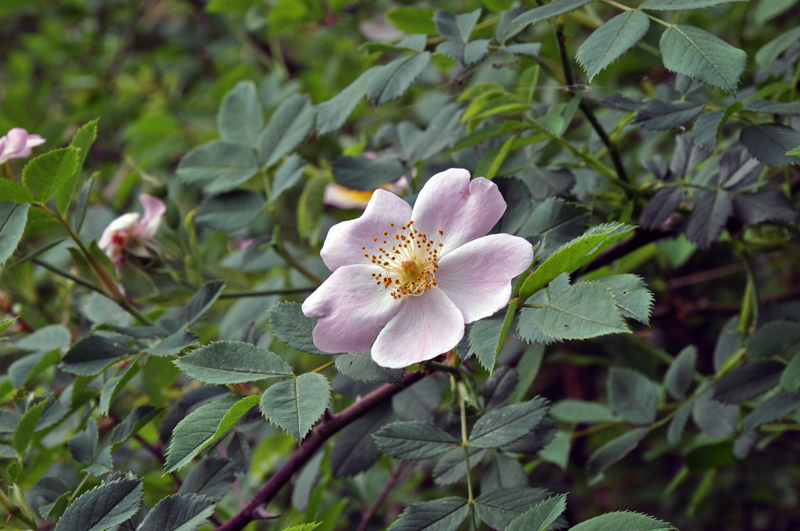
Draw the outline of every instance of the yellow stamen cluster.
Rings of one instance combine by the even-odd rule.
[[[397,229],[394,223],[390,224],[395,234],[384,231],[381,238],[376,236],[373,243],[379,243],[378,254],[365,253],[364,257],[383,269],[385,273],[373,273],[372,276],[378,284],[391,291],[391,296],[396,299],[402,299],[423,294],[436,285],[435,273],[438,268],[439,248],[442,247],[441,239],[443,231],[438,231],[439,239],[435,241],[413,227],[413,220]],[[366,246],[362,246],[362,250],[366,250]]]

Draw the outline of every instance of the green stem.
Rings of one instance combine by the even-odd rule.
[[[229,292],[221,294],[218,298],[221,299],[231,299],[268,296],[277,295],[285,295],[305,293],[315,290],[311,287],[307,287],[305,288],[289,288],[273,290],[250,290]]]
[[[325,281],[310,271],[289,253],[283,244],[278,227],[276,227],[274,242],[274,249],[287,263],[293,267],[304,276],[316,284],[320,285]]]
[[[68,498],[68,504],[72,502],[77,496],[91,475],[88,473],[83,473],[85,474],[83,478],[79,484]]]
[[[471,471],[469,455],[469,445],[467,433],[466,412],[466,388],[464,383],[462,380],[458,380],[456,384],[458,391],[461,423],[462,445],[464,449],[466,466],[466,474],[468,490],[468,500],[470,504],[474,504],[474,497],[471,479]],[[455,375],[450,377],[455,381]]]
[[[334,365],[335,364],[335,360],[334,360],[320,366],[310,372],[317,373],[321,372],[324,370]]]
[[[616,2],[613,0],[599,0],[609,5],[611,5],[625,11],[633,11],[638,10]]]
[[[0,489],[0,504],[9,514],[22,522],[31,530],[38,531],[38,527],[35,522],[26,515],[20,508],[13,504],[4,492]]]
[[[104,296],[108,296],[101,288],[86,280],[54,266],[42,260],[34,258],[31,261],[35,264],[49,270],[54,273],[100,294]]]

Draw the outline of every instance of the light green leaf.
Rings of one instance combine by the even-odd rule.
[[[734,47],[710,33],[692,26],[675,25],[668,28],[662,35],[660,41],[660,50],[664,65],[667,69],[699,81],[704,84],[722,89],[730,93],[736,92],[741,76],[746,68],[747,56],[745,52]]]
[[[73,193],[85,161],[89,153],[89,151],[97,136],[97,127],[99,119],[95,119],[82,126],[75,134],[71,142],[70,146],[76,149],[78,153],[78,164],[76,169],[72,175],[56,193],[56,201],[58,210],[64,218],[66,217]]]
[[[295,186],[302,178],[306,165],[301,158],[294,154],[287,158],[277,171],[272,183],[271,196],[268,204],[274,204],[277,199],[281,197],[281,194]]]
[[[14,432],[12,443],[15,450],[19,456],[23,456],[33,437],[36,426],[44,411],[47,401],[46,399],[28,409],[22,416]]]
[[[175,494],[167,497],[158,502],[147,515],[137,529],[137,531],[195,531],[206,522],[213,512],[217,502],[212,498],[191,494]]]
[[[181,160],[176,171],[177,175],[186,182],[197,186],[210,194],[217,193],[235,188],[248,180],[258,173],[259,167],[255,154],[251,148],[218,140],[214,140],[195,148],[186,154]]]
[[[459,441],[430,422],[410,421],[408,422],[396,422],[383,427],[379,431],[372,435],[379,447],[385,454],[398,459],[414,461],[432,458],[442,454],[459,445]]]
[[[45,203],[61,188],[73,180],[75,174],[78,170],[79,156],[76,148],[71,147],[55,150],[37,157],[30,161],[23,170],[22,181],[24,186],[29,190],[35,193],[39,202]]]
[[[331,388],[328,379],[318,373],[305,373],[293,380],[286,380],[273,385],[262,395],[260,403],[261,412],[270,422],[285,430],[298,441],[302,440],[321,416],[329,405]]]
[[[264,166],[272,166],[296,148],[305,138],[313,127],[316,112],[308,96],[295,95],[283,102],[276,110],[270,118],[259,139],[258,160]]]
[[[623,316],[634,319],[644,324],[649,324],[650,315],[653,304],[653,295],[641,277],[631,274],[619,274],[592,279],[607,286],[612,292],[618,308]]]
[[[259,136],[263,123],[263,109],[257,96],[255,84],[251,81],[244,81],[238,83],[224,98],[217,117],[217,124],[220,135],[223,141],[235,144],[239,144],[257,150]]]
[[[658,411],[659,393],[657,385],[641,373],[628,369],[612,368],[609,373],[607,388],[612,409],[624,419],[635,424],[646,424],[654,422]]]
[[[679,10],[700,9],[732,2],[747,1],[745,0],[646,0],[639,8],[657,10]]]
[[[755,56],[755,61],[758,66],[764,69],[769,68],[771,65],[783,52],[800,39],[800,27],[795,27],[772,40],[759,49]]]
[[[390,158],[378,159],[374,160],[363,157],[342,156],[335,161],[332,168],[333,177],[337,183],[347,188],[364,191],[371,191],[387,183],[395,181],[404,175],[403,166],[398,159]]]
[[[544,489],[523,487],[524,488],[503,488],[483,493],[475,499],[475,507],[479,517],[489,526],[493,529],[510,529],[511,524],[531,508],[550,497],[551,493]],[[554,518],[559,518],[557,513]],[[523,528],[527,531],[530,528]]]
[[[467,518],[470,510],[467,500],[459,497],[449,497],[427,502],[411,504],[388,529],[388,531],[457,531]]]
[[[343,126],[367,92],[368,83],[374,74],[379,70],[382,66],[373,66],[359,75],[354,81],[338,94],[329,100],[319,104],[317,108],[317,131],[320,136],[337,131]],[[394,9],[416,9],[400,7]]]
[[[795,355],[790,361],[781,375],[780,382],[781,386],[787,391],[794,393],[800,391],[800,355]]]
[[[19,203],[32,203],[36,202],[36,198],[34,194],[12,179],[0,178],[0,201],[4,202]]]
[[[197,349],[175,361],[183,373],[196,380],[209,384],[231,384],[252,382],[268,378],[293,376],[291,367],[283,358],[269,351],[248,343],[233,341],[218,341]]]
[[[422,33],[429,35],[436,35],[437,33],[433,18],[435,11],[432,9],[423,7],[399,6],[388,10],[385,14],[386,18],[398,29],[409,34]]]
[[[473,427],[469,439],[470,446],[477,448],[498,448],[509,444],[529,434],[546,416],[549,404],[545,399],[538,397],[529,401],[511,405],[491,411],[480,418]]]
[[[525,12],[520,15],[511,21],[510,29],[523,27],[570,12],[579,8],[592,2],[594,0],[558,0]]]
[[[597,74],[619,58],[644,38],[650,26],[649,17],[640,11],[627,11],[614,17],[592,33],[579,48],[576,55],[576,59],[583,67],[589,77],[590,82]]]
[[[557,495],[542,501],[521,515],[513,521],[506,527],[506,531],[546,531],[558,518],[566,510],[566,494]]]
[[[617,419],[610,407],[602,403],[588,401],[569,399],[565,399],[553,405],[550,410],[550,415],[554,418],[563,422],[578,423],[597,423],[613,421]]]
[[[265,201],[260,194],[250,191],[237,189],[210,197],[203,201],[195,218],[196,222],[209,227],[215,230],[232,233],[253,223],[264,211]]]
[[[430,52],[425,52],[401,57],[383,66],[369,79],[367,87],[367,97],[374,105],[380,105],[400,98],[421,73],[430,65],[432,57]]]
[[[533,318],[533,322],[537,329],[547,336],[559,339],[585,339],[613,333],[624,333],[629,331],[618,311],[612,292],[608,287],[597,282],[580,282],[561,291],[548,302],[546,307],[539,310]]]
[[[270,326],[276,338],[293,349],[312,354],[325,355],[331,355],[316,348],[313,342],[313,330],[318,319],[306,317],[303,313],[300,305],[294,302],[281,302],[274,305],[269,311],[269,318]]]
[[[505,340],[514,318],[518,303],[518,299],[514,298],[509,304],[505,312],[473,323],[469,332],[469,343],[479,361],[491,374],[495,364],[496,357]]]
[[[393,369],[382,367],[372,360],[370,353],[346,353],[336,357],[335,363],[337,370],[345,376],[355,381],[367,383],[390,383],[399,384],[402,380],[403,375],[405,371],[402,369]]]
[[[54,531],[104,531],[125,521],[139,511],[143,496],[143,487],[141,481],[131,474],[110,482],[106,482],[83,494],[68,507],[56,526]]]
[[[646,515],[630,512],[614,512],[596,517],[572,527],[570,531],[604,531],[608,530],[621,531],[673,531],[677,529],[669,523],[663,522]]]
[[[26,223],[28,210],[30,205],[4,202],[0,202],[0,267],[4,264],[13,253],[22,237]]]
[[[123,373],[109,378],[103,386],[100,397],[99,407],[101,415],[107,415],[110,407],[131,379],[139,373],[141,369],[141,364],[137,361],[135,361],[127,367]]]

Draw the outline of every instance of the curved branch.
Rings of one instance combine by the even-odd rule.
[[[215,531],[240,531],[252,521],[258,518],[258,509],[272,500],[291,479],[293,475],[309,461],[314,454],[327,440],[349,424],[373,409],[404,389],[422,379],[426,374],[421,371],[414,373],[407,373],[401,385],[385,384],[342,411],[327,418],[312,430],[311,434],[306,437],[298,449],[279,469],[243,508],[224,524]]]

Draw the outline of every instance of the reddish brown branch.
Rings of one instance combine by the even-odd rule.
[[[363,513],[361,521],[356,531],[366,531],[367,526],[377,510],[387,497],[389,493],[396,484],[400,475],[405,467],[406,463],[404,460],[396,467],[389,480],[384,486],[372,506],[367,511]]]
[[[278,470],[244,507],[222,526],[218,527],[216,531],[240,531],[249,523],[257,518],[257,510],[272,500],[291,479],[295,472],[299,471],[311,458],[314,454],[327,440],[349,424],[389,399],[396,394],[424,377],[423,372],[407,373],[400,387],[387,383],[339,413],[331,415],[321,422],[303,441],[299,448]]]

